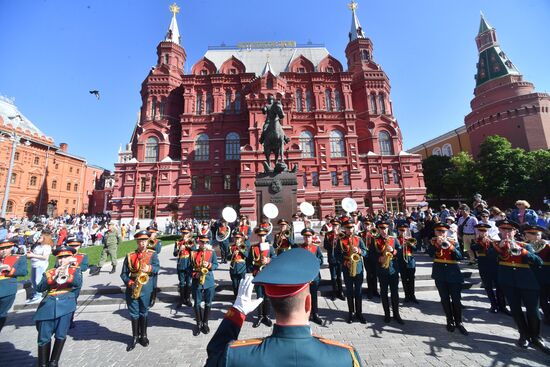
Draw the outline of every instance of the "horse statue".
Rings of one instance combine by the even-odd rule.
[[[290,138],[286,137],[282,128],[281,121],[285,116],[280,101],[275,101],[273,96],[268,96],[268,104],[262,108],[262,112],[266,115],[266,120],[263,127],[259,142],[264,145],[264,152],[266,159],[264,162],[264,167],[266,172],[273,172],[270,162],[270,157],[272,153],[274,154],[275,164],[275,171],[281,172],[287,170],[287,166],[284,162],[284,145],[290,142]]]

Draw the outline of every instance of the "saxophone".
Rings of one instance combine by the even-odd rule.
[[[203,257],[200,264],[197,264],[197,270],[199,273],[200,274],[199,279],[199,285],[204,285],[206,279],[207,273],[208,275],[209,270],[206,265],[205,267],[204,264],[204,258],[205,250],[203,253]],[[196,257],[195,260],[196,262]]]
[[[139,261],[137,270],[133,273],[136,273],[135,281],[134,286],[132,290],[132,299],[137,299],[140,297],[141,291],[143,286],[148,283],[149,279],[149,276],[147,272],[143,271],[144,266],[143,265],[142,261],[141,260]]]
[[[385,238],[384,241],[383,258],[381,262],[381,267],[384,269],[388,269],[391,261],[392,261],[393,257],[393,253],[394,249],[388,244],[388,239],[390,238]]]
[[[259,271],[262,271],[265,266],[265,264],[263,264],[263,256],[262,251],[259,245],[258,246],[259,254],[257,258],[253,251],[253,253],[254,265],[259,266]]]
[[[348,255],[350,262],[350,277],[355,277],[357,274],[357,265],[362,257],[356,252],[354,252],[355,247],[354,246],[354,238],[353,233],[349,238],[349,246]]]

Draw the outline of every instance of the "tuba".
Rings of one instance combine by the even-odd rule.
[[[273,224],[271,223],[271,219],[273,219],[277,217],[279,213],[277,206],[272,203],[266,203],[263,207],[262,209],[262,213],[268,218],[268,231],[266,235],[266,237],[270,235],[273,229]]]
[[[217,231],[216,230],[216,235],[215,237],[218,242],[223,242],[229,238],[230,234],[230,232],[229,227],[225,226],[224,226],[225,230],[221,231],[219,227]]]
[[[548,243],[546,240],[542,239],[538,239],[530,243],[535,253],[538,253],[544,249]]]

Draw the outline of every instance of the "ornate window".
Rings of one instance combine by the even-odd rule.
[[[154,206],[139,206],[138,215],[139,219],[154,219],[154,214],[155,210]]]
[[[437,147],[432,150],[432,155],[436,155],[440,156],[442,155],[441,150],[439,147]]]
[[[331,153],[331,157],[344,157],[345,155],[345,150],[343,133],[338,130],[332,130],[330,133],[330,141]]]
[[[165,114],[165,102],[160,102],[159,105],[159,112],[160,118],[164,118]]]
[[[370,97],[370,109],[372,114],[377,114],[376,96],[373,94],[371,94]]]
[[[201,115],[202,114],[203,104],[203,100],[202,92],[198,91],[196,95],[196,113],[197,115]]]
[[[149,137],[146,142],[145,149],[145,157],[144,162],[157,162],[158,160],[159,147],[158,144],[158,139],[154,137]]]
[[[386,114],[385,102],[385,98],[384,94],[379,94],[378,97],[378,102],[380,109],[380,113],[382,114]]]
[[[383,172],[383,176],[384,184],[390,184],[390,181],[388,169],[384,169]]]
[[[226,136],[225,155],[226,160],[239,160],[240,158],[240,138],[238,134],[234,132],[231,132]]]
[[[55,180],[53,180],[51,184],[51,188],[54,189],[58,188],[57,187],[57,181]]]
[[[157,101],[156,98],[153,98],[151,104],[151,118],[155,120],[156,114]]]
[[[343,171],[342,175],[343,177],[343,183],[344,185],[349,186],[350,184],[350,176],[349,171]]]
[[[11,178],[10,180],[10,184],[16,184],[17,180],[17,173],[12,172]]]
[[[393,180],[394,184],[399,184],[399,175],[397,170],[395,169],[393,169]]]
[[[30,177],[30,183],[29,181],[30,186],[36,186],[37,184],[37,176],[34,176],[34,175]]]
[[[451,144],[447,143],[448,144],[444,144],[442,148],[442,155],[445,156],[451,157],[453,154],[453,152]]]
[[[140,180],[140,192],[145,192],[146,190],[147,179],[146,177],[142,177]]]
[[[361,59],[364,60],[370,60],[370,52],[367,50],[362,50],[361,53]]]
[[[240,113],[241,111],[241,96],[239,92],[236,92],[235,95],[235,113]]]
[[[209,205],[203,205],[201,206],[194,206],[193,214],[196,219],[210,219],[210,216]]]
[[[205,176],[204,179],[204,188],[206,191],[210,191],[211,189],[211,176]]]
[[[312,172],[312,186],[319,186],[319,176],[318,172]]]
[[[340,111],[343,110],[341,98],[341,95],[339,91],[337,90],[334,91],[335,109],[336,111]]]
[[[231,175],[226,174],[225,176],[224,174],[224,190],[230,190],[231,188]]]
[[[296,111],[299,112],[303,112],[302,96],[302,92],[301,89],[298,89],[296,92]]]
[[[15,206],[13,201],[9,200],[7,203],[6,213],[10,213],[14,212]]]
[[[39,165],[40,161],[39,157],[34,157],[34,163],[35,165]]]
[[[156,175],[152,175],[151,180],[150,191],[154,193],[156,192],[157,181],[157,177]]]
[[[330,89],[326,89],[325,92],[325,101],[326,111],[331,111],[333,110],[332,101],[332,93]]]
[[[195,160],[198,161],[205,161],[209,159],[209,140],[208,135],[204,134],[199,134],[196,140],[195,145]]]
[[[19,160],[20,154],[19,152],[15,152],[14,155],[14,160],[17,161]]]
[[[71,189],[71,184],[69,181],[66,186],[66,191],[70,191]]]
[[[230,89],[227,89],[225,95],[225,110],[226,112],[230,112],[231,110],[231,96],[232,94]]]
[[[79,186],[76,182],[73,187],[74,192],[78,192],[78,190]]]
[[[307,90],[306,93],[306,110],[307,112],[311,112],[312,110],[312,92],[309,90]]]
[[[306,188],[307,186],[307,173],[305,172],[303,172],[303,187]]]
[[[393,147],[391,138],[389,133],[385,131],[381,131],[379,134],[378,138],[379,142],[380,152],[381,155],[393,155]]]
[[[32,215],[34,212],[34,203],[32,202],[27,202],[24,207],[24,212],[29,215]]]
[[[341,203],[342,205],[342,200],[339,199],[335,199],[334,202],[335,214],[338,215],[343,213],[344,212]]]
[[[299,144],[302,151],[302,158],[311,158],[315,157],[315,145],[312,132],[307,131],[302,131],[300,134],[299,140]]]
[[[338,186],[339,182],[338,180],[338,176],[336,171],[332,171],[331,173],[331,177],[332,185],[334,186]]]
[[[213,99],[212,94],[211,92],[207,92],[206,95],[206,114],[209,114],[213,112]]]
[[[197,190],[198,186],[198,176],[194,175],[193,177],[192,175],[191,184],[191,190]]]

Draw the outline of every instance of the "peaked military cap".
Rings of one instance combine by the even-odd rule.
[[[284,219],[280,219],[278,222],[279,225],[285,224],[288,225],[290,224]]]
[[[381,220],[376,222],[376,227],[389,227],[390,225],[391,224],[387,221],[385,220]]]
[[[294,296],[309,287],[309,283],[318,275],[320,268],[318,259],[309,251],[301,248],[296,248],[285,252],[275,258],[254,278],[253,283],[263,285],[268,296],[274,298],[282,298]]]
[[[403,223],[399,225],[396,227],[399,229],[404,229],[409,228],[409,224],[407,223]]]
[[[243,238],[244,236],[244,234],[243,233],[239,231],[235,231],[233,235],[234,238]]]
[[[80,240],[75,236],[70,236],[72,237],[68,237],[65,242],[65,245],[72,246],[81,246],[83,242],[84,241]]]
[[[12,247],[16,244],[15,243],[12,239],[5,239],[0,241],[0,249]]]
[[[334,218],[330,220],[330,223],[334,225],[338,224],[339,225],[341,224],[340,220],[336,219],[338,218]]]
[[[134,235],[134,239],[149,239],[151,233],[146,230],[142,230],[137,232]]]
[[[266,228],[262,226],[258,227],[254,230],[255,234],[262,235],[262,236],[267,234],[268,232],[267,228]]]
[[[209,242],[210,240],[208,236],[209,235],[199,234],[198,239],[199,241],[204,242]]]
[[[535,233],[544,232],[547,230],[543,227],[538,225],[527,225],[523,228],[523,232],[526,233]]]
[[[183,233],[190,233],[191,231],[191,229],[187,227],[182,227],[180,231]]]
[[[301,231],[301,235],[304,236],[311,236],[315,235],[315,233],[313,229],[309,228],[305,228]]]
[[[491,227],[491,225],[484,223],[479,223],[475,225],[474,228],[479,229],[477,230],[484,229],[490,229]]]
[[[451,226],[446,223],[441,223],[441,222],[436,224],[435,223],[434,230],[441,230],[445,231],[449,229],[450,227]]]
[[[520,228],[519,224],[515,222],[508,219],[503,219],[505,220],[500,220],[496,222],[496,226],[499,228],[508,229],[514,229],[518,230]]]
[[[75,254],[76,253],[76,249],[72,247],[68,246],[58,246],[53,252],[54,256],[58,257],[71,256]]]
[[[150,226],[146,228],[147,231],[151,233],[155,233],[158,232],[158,229],[152,226]]]

